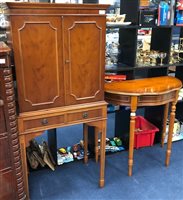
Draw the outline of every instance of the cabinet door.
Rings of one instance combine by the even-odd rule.
[[[101,16],[96,17],[82,16],[73,16],[63,17],[63,22],[64,38],[63,36],[64,44],[64,57],[66,77],[66,104],[76,104],[85,103],[103,100],[104,96],[103,92],[104,78],[104,68],[105,31],[105,18]]]
[[[18,91],[18,99],[20,110],[20,112],[31,111],[35,110],[51,108],[60,106],[64,105],[64,76],[62,60],[62,46],[61,17],[30,16],[13,16],[12,21],[12,31],[14,52]]]

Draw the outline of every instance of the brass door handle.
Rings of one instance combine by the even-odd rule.
[[[65,60],[65,64],[69,64],[70,62],[70,60]]]

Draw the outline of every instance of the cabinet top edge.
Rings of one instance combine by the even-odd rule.
[[[29,2],[24,3],[8,2],[6,3],[7,7],[11,10],[12,9],[69,9],[76,10],[80,9],[95,10],[105,10],[111,5],[109,4],[73,4],[55,3],[27,3]]]

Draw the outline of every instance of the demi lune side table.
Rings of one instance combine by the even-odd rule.
[[[154,106],[163,105],[165,106],[163,119],[163,123],[162,138],[161,144],[163,147],[166,130],[166,123],[168,116],[169,107],[169,103],[171,103],[170,116],[170,122],[168,134],[168,140],[167,145],[165,165],[168,166],[170,161],[170,157],[172,144],[172,136],[175,117],[176,105],[179,91],[182,86],[182,82],[178,79],[174,77],[166,76],[161,77],[145,78],[143,79],[129,80],[117,82],[105,83],[105,100],[109,103],[116,105],[129,106],[131,111],[130,112],[130,120],[129,143],[129,147],[128,170],[128,175],[131,176],[132,174],[133,160],[134,146],[134,142],[135,120],[137,107],[142,106]]]

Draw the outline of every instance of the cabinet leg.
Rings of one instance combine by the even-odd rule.
[[[169,165],[171,152],[172,142],[173,131],[174,125],[175,116],[176,106],[176,102],[172,102],[171,109],[170,118],[169,127],[168,136],[167,147],[166,156],[165,165],[167,166]]]
[[[105,168],[105,154],[106,138],[106,120],[104,120],[100,123],[102,123],[101,126],[101,134],[100,149],[100,178],[99,185],[100,187],[104,187],[105,181],[104,182]]]
[[[130,121],[130,129],[129,144],[129,151],[128,166],[128,175],[131,176],[132,176],[133,160],[134,144],[134,140],[135,124],[135,120],[137,105],[137,97],[133,96],[135,97],[131,97],[131,106]]]
[[[83,133],[84,147],[84,163],[86,164],[88,161],[88,157],[87,153],[88,149],[88,126],[89,125],[85,124],[83,126]]]
[[[106,123],[107,125],[106,118],[105,120],[93,122],[88,123],[89,126],[91,126],[95,127],[95,138],[97,134],[98,137],[98,135],[99,131],[101,136],[100,139],[101,139],[100,144],[100,172],[99,185],[101,188],[104,187],[105,181],[105,177],[104,179],[105,173],[105,154],[106,138]],[[96,147],[96,142],[95,145]]]
[[[167,120],[168,116],[169,104],[168,102],[166,105],[165,103],[164,109],[163,124],[162,136],[161,141],[161,147],[164,147],[164,141],[166,134]]]
[[[98,146],[98,136],[99,130],[96,126],[95,129],[95,143],[94,141],[95,149],[95,161],[98,162],[99,153]]]

